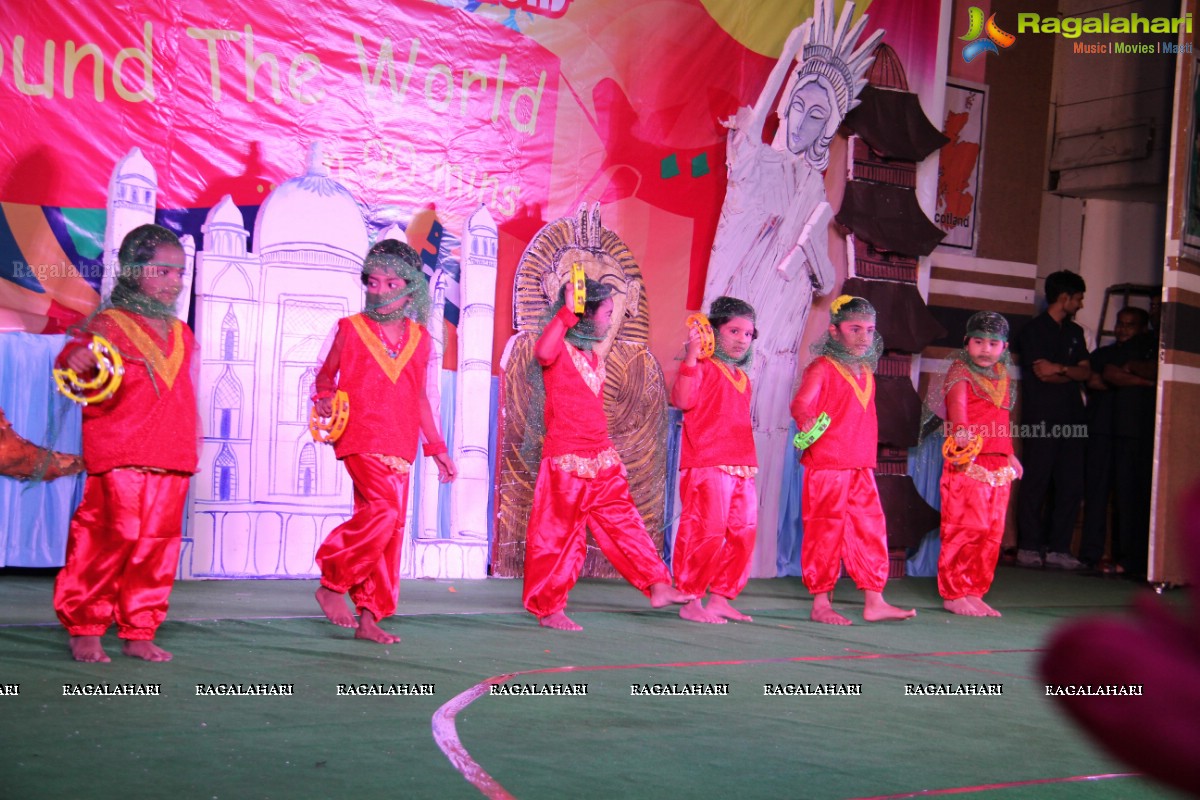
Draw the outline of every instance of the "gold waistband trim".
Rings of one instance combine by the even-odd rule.
[[[400,457],[373,453],[367,455],[369,455],[391,469],[398,474],[405,475],[410,474],[412,463]]]
[[[1005,466],[995,470],[989,470],[973,462],[964,469],[964,474],[971,479],[996,487],[1008,485],[1017,478],[1015,469],[1010,466]]]
[[[745,465],[718,465],[717,468],[726,473],[736,477],[749,478],[756,476],[758,469],[757,467]]]
[[[568,454],[551,457],[550,461],[555,468],[581,478],[595,478],[601,471],[619,465],[623,474],[625,474],[625,469],[618,452],[613,447],[597,453],[594,457],[587,458],[572,454]]]

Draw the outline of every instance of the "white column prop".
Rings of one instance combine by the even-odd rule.
[[[428,320],[428,328],[431,338],[431,351],[426,380],[426,391],[434,418],[438,423],[440,430],[441,410],[440,386],[444,348],[444,313],[446,274],[439,269],[431,279],[431,302]],[[421,467],[420,528],[418,539],[439,539],[439,492],[440,484],[437,465],[433,458],[425,457],[419,455]]]
[[[103,272],[101,282],[101,301],[107,301],[115,284],[118,270],[118,251],[126,235],[139,226],[155,222],[157,193],[158,189],[156,171],[138,147],[132,147],[124,157],[117,162],[110,178],[107,198]],[[183,309],[177,316],[186,321],[192,275],[192,254],[188,253],[185,285],[179,299]]]
[[[496,225],[486,207],[482,206],[468,219],[462,245],[461,304],[459,328],[459,352],[454,452],[458,475],[452,489],[451,527],[453,538],[486,542],[488,537],[487,510],[491,483],[489,479],[490,452],[489,447],[492,362],[496,288],[498,235]]]
[[[415,576],[445,579],[482,579],[487,577],[487,506],[491,484],[488,478],[489,448],[490,387],[498,236],[495,222],[483,206],[467,222],[463,239],[460,277],[461,305],[457,334],[459,358],[455,404],[455,431],[450,450],[459,473],[451,488],[451,536],[445,539],[419,537],[415,541]],[[438,484],[435,470],[422,482],[436,492]]]

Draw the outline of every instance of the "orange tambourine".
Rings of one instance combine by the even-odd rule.
[[[333,404],[332,414],[327,420],[319,415],[316,403],[312,405],[310,413],[309,429],[314,441],[320,443],[331,444],[337,441],[344,432],[348,422],[349,412],[349,405],[348,396],[345,391],[339,390],[333,396]]]
[[[963,466],[971,463],[982,450],[983,438],[977,434],[971,434],[966,446],[958,446],[955,436],[947,436],[942,447],[942,453],[945,460],[956,466]]]
[[[712,327],[707,317],[701,313],[693,313],[687,318],[686,323],[690,328],[694,328],[699,331],[701,338],[701,350],[698,358],[705,359],[709,358],[715,353],[715,335]]]

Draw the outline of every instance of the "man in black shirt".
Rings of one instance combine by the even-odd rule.
[[[1113,362],[1105,366],[1103,375],[1105,382],[1114,387],[1114,490],[1116,502],[1115,548],[1119,553],[1117,571],[1137,579],[1146,575],[1153,464],[1158,340],[1155,332],[1148,330],[1149,316],[1143,309],[1127,308],[1120,313],[1135,313],[1138,327],[1136,334],[1121,345]]]
[[[1125,363],[1128,359],[1124,345],[1136,336],[1145,333],[1148,327],[1148,314],[1141,308],[1127,307],[1118,312],[1114,328],[1115,342],[1096,349],[1089,358],[1092,374],[1087,383],[1087,411],[1088,429],[1086,473],[1082,531],[1079,558],[1088,568],[1098,567],[1104,555],[1108,532],[1109,511],[1114,479],[1114,408],[1118,388],[1104,379],[1106,367]],[[1112,551],[1114,561],[1120,562],[1119,540],[1114,537]]]
[[[1050,566],[1065,569],[1078,569],[1081,563],[1070,554],[1070,545],[1084,487],[1086,436],[1080,435],[1087,425],[1081,387],[1092,374],[1082,328],[1072,319],[1083,306],[1086,284],[1078,274],[1062,270],[1046,277],[1045,289],[1048,308],[1025,326],[1014,340],[1014,350],[1019,354],[1022,367],[1021,394],[1022,462],[1026,467],[1017,499],[1018,565],[1031,567]]]

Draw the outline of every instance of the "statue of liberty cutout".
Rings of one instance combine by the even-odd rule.
[[[814,18],[793,30],[754,107],[742,107],[725,125],[730,128],[727,147],[728,185],[707,274],[704,304],[722,295],[744,299],[758,311],[755,356],[749,371],[754,391],[751,411],[759,461],[760,530],[774,531],[785,458],[788,454],[789,408],[797,367],[799,347],[814,294],[829,294],[836,274],[828,254],[828,226],[834,215],[826,199],[823,171],[828,164],[830,144],[847,112],[855,107],[882,31],[877,31],[855,49],[867,17],[851,24],[855,4],[846,2],[835,28],[833,0],[816,0]],[[774,575],[775,540],[773,535],[760,539],[753,575]],[[763,142],[764,125],[777,95],[780,126],[770,146]],[[779,89],[790,75],[790,83],[780,97]]]

